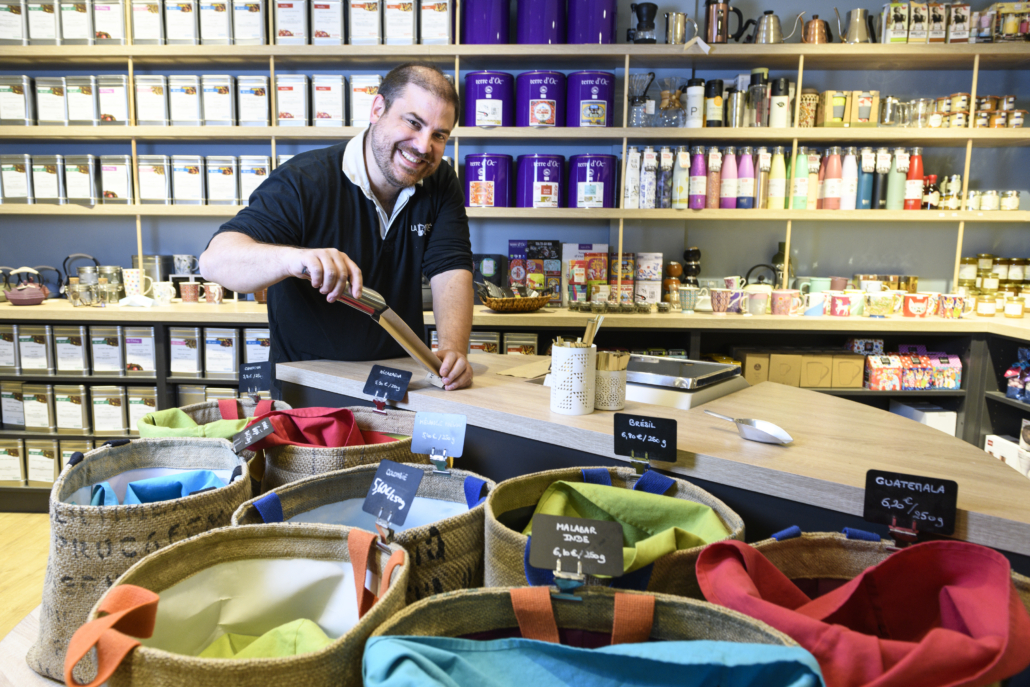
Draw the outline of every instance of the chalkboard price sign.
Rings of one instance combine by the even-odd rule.
[[[956,517],[958,485],[955,481],[875,470],[867,471],[863,518],[868,521],[945,535],[953,535]]]
[[[676,462],[677,421],[673,419],[657,418],[619,413],[614,414],[614,451],[616,455],[630,456],[643,460],[646,454],[648,460]]]
[[[271,363],[267,361],[259,363],[242,364],[240,369],[239,390],[244,393],[270,390],[271,382]]]
[[[413,372],[395,369],[374,364],[363,389],[364,394],[380,400],[400,401],[404,398]]]
[[[444,453],[449,457],[458,457],[462,456],[466,427],[466,416],[457,414],[417,412],[414,423],[411,452],[419,454]]]
[[[384,519],[388,517],[390,525],[402,525],[405,521],[425,472],[420,468],[384,459],[381,461],[362,507],[363,511],[378,517],[381,512]]]
[[[274,429],[269,419],[265,418],[259,422],[249,426],[242,431],[233,436],[233,451],[238,454],[252,445],[273,433]]]
[[[554,571],[560,558],[562,573],[576,573],[581,562],[583,574],[596,575],[621,576],[623,572],[623,534],[621,524],[614,522],[538,514],[532,518],[532,535],[530,545],[530,565]]]

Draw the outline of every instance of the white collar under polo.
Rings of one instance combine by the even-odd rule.
[[[364,139],[370,129],[366,128],[361,133],[350,140],[347,145],[343,157],[342,170],[349,180],[360,188],[366,197],[374,203],[379,218],[381,238],[385,239],[393,221],[399,214],[415,191],[414,186],[401,189],[391,215],[387,214],[372,191],[365,164],[364,151]],[[417,185],[422,186],[422,180],[418,180]]]

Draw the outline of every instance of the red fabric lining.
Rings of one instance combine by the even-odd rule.
[[[301,408],[292,410],[274,411],[255,416],[249,426],[263,419],[268,418],[274,429],[273,433],[250,447],[253,451],[279,445],[291,445],[305,447],[331,448],[389,443],[397,440],[384,434],[360,429],[352,412],[345,408]]]

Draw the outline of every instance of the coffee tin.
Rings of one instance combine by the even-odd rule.
[[[552,45],[565,43],[566,37],[565,19],[566,11],[565,3],[552,0],[519,0],[517,17],[516,36],[516,44],[548,44]]]
[[[173,204],[178,205],[205,205],[205,170],[204,157],[197,155],[172,155],[170,161],[172,172],[172,182]]]
[[[65,157],[65,185],[68,203],[92,207],[99,203],[99,183],[97,159],[94,155],[73,155]]]
[[[140,126],[168,126],[169,122],[168,88],[167,77],[159,75],[135,75],[135,92],[136,124]]]
[[[304,75],[276,75],[276,126],[308,126],[309,115],[308,110],[308,77]]]
[[[981,110],[974,113],[974,128],[989,128],[991,112]]]
[[[537,334],[525,333],[506,333],[504,336],[504,353],[508,355],[537,355],[538,338]]]
[[[93,19],[94,15],[94,0],[70,1],[61,0],[60,4],[61,42],[65,45],[94,45],[96,36]]]
[[[465,156],[466,207],[511,207],[510,197],[512,184],[512,156],[503,154],[473,154]]]
[[[238,380],[239,374],[239,331],[235,329],[211,328],[203,328],[205,377],[209,378]]]
[[[140,203],[146,205],[170,205],[172,197],[171,186],[172,177],[169,157],[165,155],[137,155],[137,166]]]
[[[280,154],[276,156],[276,168],[281,167],[291,159],[295,156],[291,154]]]
[[[239,126],[269,126],[269,118],[268,77],[262,76],[238,76],[237,81],[238,107],[238,116]]]
[[[501,354],[501,334],[498,332],[472,332],[469,337],[469,346],[468,353],[482,353]]]
[[[96,44],[101,45],[125,45],[125,0],[94,0],[94,24]]]
[[[126,391],[124,387],[116,386],[95,386],[90,389],[94,431],[95,436],[123,436],[128,434],[127,415],[126,409],[127,403]]]
[[[28,45],[27,9],[25,0],[3,0],[0,4],[0,45]]]
[[[294,45],[308,45],[308,0],[276,0],[274,4],[275,44]]]
[[[205,389],[205,401],[209,402],[214,401],[230,399],[235,399],[239,396],[237,390],[233,388],[208,386],[203,388]]]
[[[617,182],[617,160],[614,155],[602,154],[584,154],[570,157],[569,170],[568,206],[582,208],[615,208],[615,193]]]
[[[28,0],[26,6],[28,13],[28,45],[60,45],[60,27],[59,4],[58,0]]]
[[[36,101],[36,116],[38,125],[63,126],[68,126],[68,118],[65,77],[36,77],[34,89]]]
[[[244,363],[249,364],[255,363],[268,362],[270,353],[271,342],[270,339],[270,330],[267,328],[246,328],[242,331],[245,344],[244,351]]]
[[[70,76],[65,78],[69,126],[97,126],[99,122],[99,102],[97,86],[97,80],[95,76],[89,75],[85,76]]]
[[[212,205],[240,205],[238,163],[235,156],[206,156],[205,161],[207,176],[207,204]]]
[[[564,73],[551,71],[532,71],[519,74],[516,79],[516,126],[548,127],[565,125],[566,117],[565,111],[566,79]]]
[[[5,430],[24,430],[23,382],[0,382],[0,412]]]
[[[233,9],[233,44],[238,45],[266,45],[266,37],[265,0],[236,0],[232,3]]]
[[[138,424],[145,416],[157,410],[157,387],[128,387],[126,392],[129,435],[139,436]]]
[[[32,156],[32,182],[35,204],[46,204],[63,205],[67,204],[67,198],[65,184],[65,161],[63,155]]]
[[[386,13],[384,6],[388,0],[381,0],[377,2],[358,2],[350,1],[346,3],[349,43],[357,45],[373,45],[383,43],[384,32],[383,23]],[[398,0],[389,0],[390,4],[396,6]],[[413,6],[413,2],[408,4]],[[415,14],[411,12],[409,16]],[[395,13],[390,17],[395,17]]]
[[[169,339],[169,364],[171,377],[176,378],[180,377],[197,378],[204,376],[201,355],[201,329],[197,327],[170,327],[168,331]]]
[[[36,326],[20,325],[18,331],[19,358],[23,374],[51,375],[55,374],[53,339],[52,329],[51,325]]]
[[[202,385],[179,385],[177,391],[177,400],[179,407],[198,403],[202,403],[206,401],[206,386]]]
[[[1009,110],[1007,114],[1007,126],[1010,128],[1019,128],[1023,127],[1026,114],[1026,111],[1020,110]]]
[[[269,156],[239,156],[239,176],[240,198],[243,205],[249,205],[249,199],[251,195],[269,175],[271,170]]]
[[[370,123],[371,107],[382,80],[382,75],[367,75],[353,74],[349,76],[350,110],[350,125],[356,127],[367,127]]]
[[[569,0],[567,8],[567,44],[610,44],[615,43],[617,0]]]
[[[234,126],[236,121],[236,106],[234,94],[235,85],[233,76],[228,75],[201,75],[203,121],[205,126]]]
[[[419,8],[420,44],[447,45],[453,43],[452,25],[452,16],[454,9],[455,0],[417,0]]]
[[[93,363],[93,376],[124,376],[125,372],[124,357],[124,339],[122,327],[92,326],[89,329],[90,355]]]
[[[312,44],[319,45],[344,45],[346,34],[344,16],[349,10],[350,3],[342,0],[313,0],[311,7],[311,24]]]
[[[35,126],[35,100],[33,96],[33,79],[25,75],[0,75],[0,125]]]
[[[41,488],[51,487],[60,472],[59,445],[57,440],[43,439],[25,439],[26,467],[26,486],[31,487]]]
[[[57,434],[83,435],[91,432],[91,415],[88,400],[88,391],[86,385],[54,385],[54,393]]]
[[[5,204],[34,204],[31,169],[31,157],[27,154],[0,154],[0,201]]]
[[[125,155],[101,155],[100,160],[100,175],[102,199],[102,204],[132,204],[131,156]]]
[[[127,126],[129,122],[129,114],[127,90],[128,86],[128,76],[123,74],[116,75],[103,75],[97,76],[97,85],[99,97],[100,117],[99,116],[100,125],[108,125]]]
[[[465,125],[489,128],[500,126],[514,126],[515,119],[514,77],[509,73],[494,71],[477,71],[466,74],[464,95],[465,99]]]
[[[528,154],[517,157],[516,207],[558,208],[565,206],[563,188],[565,158],[560,155],[538,154]]]
[[[164,16],[164,3],[160,0],[131,0],[130,8],[131,14],[133,43],[143,45],[165,45]]]
[[[381,3],[385,12],[383,20],[384,34],[384,43],[390,45],[412,45],[416,43],[417,29],[417,14],[415,10],[416,2],[409,0],[385,0]]]
[[[0,438],[0,486],[9,487],[21,487],[25,485],[26,478],[23,439],[16,439]]]
[[[169,105],[169,114],[171,125],[176,126],[201,126],[203,122],[200,77],[196,75],[170,75],[168,79]]]
[[[56,429],[56,421],[54,409],[54,399],[53,386],[42,384],[24,384],[23,389],[23,409],[25,421],[25,430],[31,432],[43,432],[54,433]]]
[[[53,330],[55,353],[56,370],[59,375],[66,376],[88,376],[90,372],[88,349],[88,329],[84,326],[54,326]]]
[[[201,0],[199,7],[200,11],[199,16],[201,45],[231,45],[233,41],[233,23],[232,18],[233,4],[228,0]]]
[[[10,324],[0,324],[0,374],[5,375],[16,375],[20,374],[20,368],[18,352],[18,343],[17,339],[18,325]]]
[[[312,76],[312,98],[313,124],[317,127],[344,127],[346,111],[345,106],[346,82],[344,75],[331,75],[317,74]]]
[[[196,45],[200,44],[199,37],[198,6],[196,0],[164,0],[165,27],[166,43],[170,45]]]
[[[566,126],[575,127],[613,127],[615,75],[611,73],[600,71],[580,71],[568,75]]]

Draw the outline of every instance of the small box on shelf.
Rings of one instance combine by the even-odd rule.
[[[927,402],[909,401],[902,402],[892,399],[890,403],[890,412],[903,416],[939,430],[951,436],[956,436],[957,418],[957,413]]]

